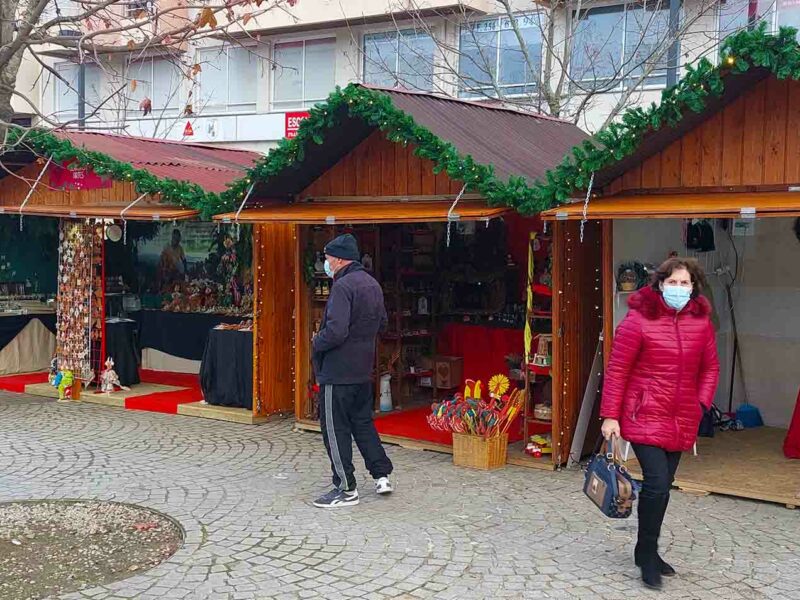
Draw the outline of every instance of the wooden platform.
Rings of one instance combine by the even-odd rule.
[[[776,503],[792,508],[800,506],[800,461],[785,458],[781,449],[787,430],[768,427],[761,427],[737,432],[718,432],[714,438],[698,438],[698,457],[686,452],[683,456],[676,476],[675,486],[688,493],[699,494],[715,493]],[[641,476],[640,468],[631,451],[628,467],[635,476]]]
[[[264,423],[268,421],[270,417],[255,417],[251,409],[209,405],[203,402],[193,402],[179,405],[177,410],[179,415],[196,417],[251,425]]]
[[[91,388],[85,389],[81,392],[80,401],[108,406],[124,408],[126,399],[162,392],[178,391],[183,388],[158,384],[148,383],[135,384],[129,391],[122,390],[109,394],[97,393]],[[25,387],[25,394],[48,398],[58,399],[58,390],[48,383],[41,383],[37,384],[30,384]]]
[[[524,452],[525,445],[524,440],[508,445],[508,453],[507,464],[550,471],[554,471],[555,467],[552,461],[552,455],[546,454],[539,458],[534,457],[529,455]]]

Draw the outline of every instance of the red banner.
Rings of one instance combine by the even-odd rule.
[[[111,178],[98,175],[89,167],[85,167],[71,166],[71,161],[66,161],[60,165],[52,164],[49,170],[50,182],[50,186],[57,189],[74,190],[83,190],[107,188],[113,187]]]
[[[285,137],[289,139],[296,137],[300,122],[309,116],[309,111],[298,111],[296,112],[289,112],[285,113]]]

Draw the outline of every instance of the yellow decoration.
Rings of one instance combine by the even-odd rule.
[[[472,396],[473,388],[475,384],[475,380],[467,379],[465,382],[464,396],[465,400],[467,398],[471,398]]]
[[[508,391],[510,384],[509,378],[502,374],[497,374],[490,379],[489,386],[490,393],[495,397],[501,397]]]
[[[480,400],[481,396],[481,391],[482,385],[481,381],[477,381],[475,384],[473,394],[473,398],[477,400]]]

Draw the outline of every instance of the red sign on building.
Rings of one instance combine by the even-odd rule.
[[[98,175],[89,167],[70,166],[71,161],[66,161],[61,164],[52,163],[49,169],[50,186],[57,189],[74,190],[83,190],[109,188],[113,185],[111,178]]]
[[[296,112],[287,112],[285,115],[285,137],[289,139],[296,137],[300,122],[309,116],[309,111],[298,111]]]
[[[190,121],[187,121],[186,125],[183,132],[183,136],[186,137],[193,136],[194,134],[192,126]]]

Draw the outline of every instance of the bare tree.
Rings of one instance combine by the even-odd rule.
[[[163,0],[157,4],[154,0],[0,0],[0,126],[4,131],[11,125],[14,112],[11,99],[16,98],[41,123],[56,127],[72,126],[106,110],[116,114],[115,122],[124,124],[125,114],[133,108],[165,120],[193,114],[197,106],[193,97],[202,66],[194,57],[194,48],[208,40],[225,40],[232,45],[251,38],[245,25],[251,20],[273,10],[289,10],[299,0]],[[86,113],[79,118],[65,119],[60,115],[42,111],[38,98],[30,97],[29,90],[19,89],[17,79],[24,59],[35,61],[41,69],[39,77],[43,84],[59,84],[65,94],[79,94]],[[151,91],[142,88],[153,84],[138,76],[143,64],[154,58],[170,62],[175,72],[161,94],[161,106],[154,102]],[[93,87],[90,81],[84,90],[53,67],[54,55],[81,67],[91,65],[94,73],[102,73],[107,85]]]
[[[601,104],[606,125],[626,108],[640,101],[643,90],[663,88],[668,82],[670,70],[677,72],[683,64],[716,52],[719,42],[719,9],[728,5],[728,20],[747,24],[747,2],[739,3],[734,9],[744,13],[744,19],[732,19],[730,2],[723,5],[721,0],[695,0],[683,3],[678,13],[670,14],[670,0],[647,0],[611,6],[598,0],[554,0],[534,1],[494,0],[499,12],[493,17],[477,15],[466,0],[460,1],[458,7],[432,16],[421,0],[401,0],[409,19],[394,22],[391,31],[353,40],[361,50],[361,70],[364,81],[388,86],[424,89],[470,99],[502,103],[553,115],[583,125],[588,112]]]

